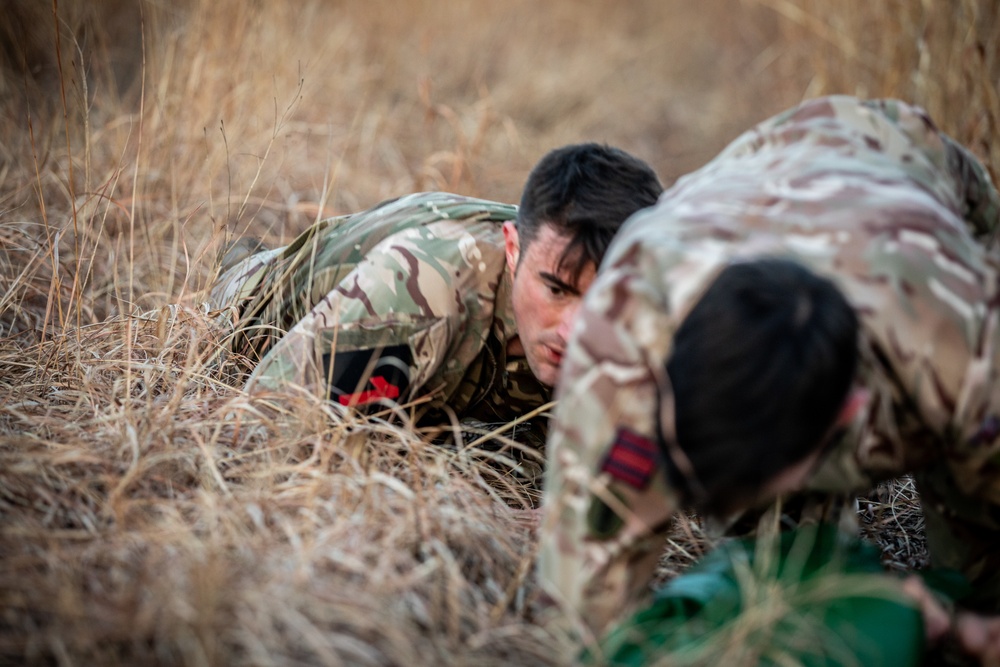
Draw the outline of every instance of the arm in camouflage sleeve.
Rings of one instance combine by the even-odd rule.
[[[504,268],[501,232],[493,222],[443,221],[395,233],[373,248],[364,259],[268,352],[248,382],[249,389],[272,389],[289,384],[329,392],[330,398],[348,406],[388,399],[402,401],[423,389],[431,391],[441,387],[425,385],[435,376],[448,392],[465,371],[461,360],[471,347],[477,349],[488,325],[496,286]]]
[[[1000,196],[990,179],[985,167],[965,148],[943,133],[942,138],[945,143],[949,168],[959,187],[959,194],[964,204],[963,216],[975,236],[988,248],[995,250],[997,246],[997,233],[1000,226]]]
[[[940,130],[924,109],[895,100],[873,100],[864,104],[877,108],[906,135],[913,145],[933,163],[953,185],[960,209],[958,213],[963,217],[974,236],[989,247],[996,243],[997,230],[1000,225],[1000,195],[993,184],[985,167],[970,151]]]
[[[212,286],[209,290],[208,302],[213,309],[224,309],[239,305],[249,296],[260,281],[266,269],[270,266],[281,256],[286,249],[283,247],[259,252],[248,256],[226,270]]]
[[[640,294],[630,293],[633,275],[609,270],[591,287],[578,316],[560,380],[560,397],[548,446],[543,519],[540,529],[539,577],[546,592],[582,630],[600,634],[607,624],[647,590],[663,548],[663,538],[675,509],[675,499],[667,486],[657,438],[657,383],[647,364],[648,338],[665,339],[670,336],[662,309],[650,306]]]

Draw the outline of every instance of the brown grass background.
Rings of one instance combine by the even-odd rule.
[[[267,0],[103,0],[6,0],[0,23],[0,664],[117,665],[568,664],[574,655],[566,640],[533,623],[532,532],[509,508],[528,506],[530,494],[476,445],[456,451],[426,446],[422,434],[384,420],[359,421],[305,399],[251,400],[228,384],[233,370],[208,364],[219,332],[196,309],[197,293],[214,276],[216,255],[229,239],[248,233],[279,244],[321,216],[358,210],[406,192],[436,188],[515,203],[528,170],[549,148],[591,139],[620,146],[651,162],[666,184],[702,164],[748,126],[809,96],[835,92],[900,97],[925,106],[940,124],[1000,174],[1000,6],[993,0],[842,0],[586,0],[570,1]],[[889,568],[905,569],[922,563],[918,501],[906,480],[877,489],[862,504],[862,518],[881,542]],[[668,548],[667,575],[698,554],[697,524],[683,521]],[[180,318],[143,323],[124,315],[180,303]]]

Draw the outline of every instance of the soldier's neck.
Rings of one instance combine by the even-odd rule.
[[[525,351],[519,335],[515,335],[509,339],[508,339],[506,347],[506,355],[508,358],[517,357],[525,357]]]

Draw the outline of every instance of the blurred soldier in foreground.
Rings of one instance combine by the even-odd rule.
[[[922,110],[899,102],[833,97],[809,101],[743,134],[706,167],[679,180],[654,207],[633,217],[616,238],[579,312],[569,344],[548,451],[540,559],[541,584],[565,612],[598,633],[647,591],[673,514],[687,504],[719,517],[801,487],[840,492],[864,491],[879,480],[912,471],[921,497],[933,566],[963,572],[976,594],[966,603],[993,612],[1000,606],[1000,257],[996,244],[1000,199],[980,163],[936,128]],[[1000,649],[999,629],[981,616],[964,615],[956,627],[967,649],[976,652]],[[910,593],[925,603],[930,634],[942,633],[935,602],[918,586]]]
[[[286,247],[253,254],[223,274],[210,293],[214,307],[231,306],[236,316],[233,349],[255,365],[248,389],[303,388],[346,406],[401,404],[416,398],[430,398],[418,406],[417,422],[448,423],[451,416],[489,423],[507,422],[547,403],[562,360],[570,323],[612,236],[631,213],[654,204],[663,187],[647,164],[620,150],[595,144],[580,144],[553,150],[534,167],[525,187],[520,207],[442,193],[418,193],[387,202],[365,212],[319,221]]]

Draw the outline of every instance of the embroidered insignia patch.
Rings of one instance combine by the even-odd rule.
[[[659,455],[659,448],[655,441],[635,433],[625,428],[619,428],[602,466],[601,470],[608,473],[614,478],[639,490],[643,489],[647,486],[657,467]]]

